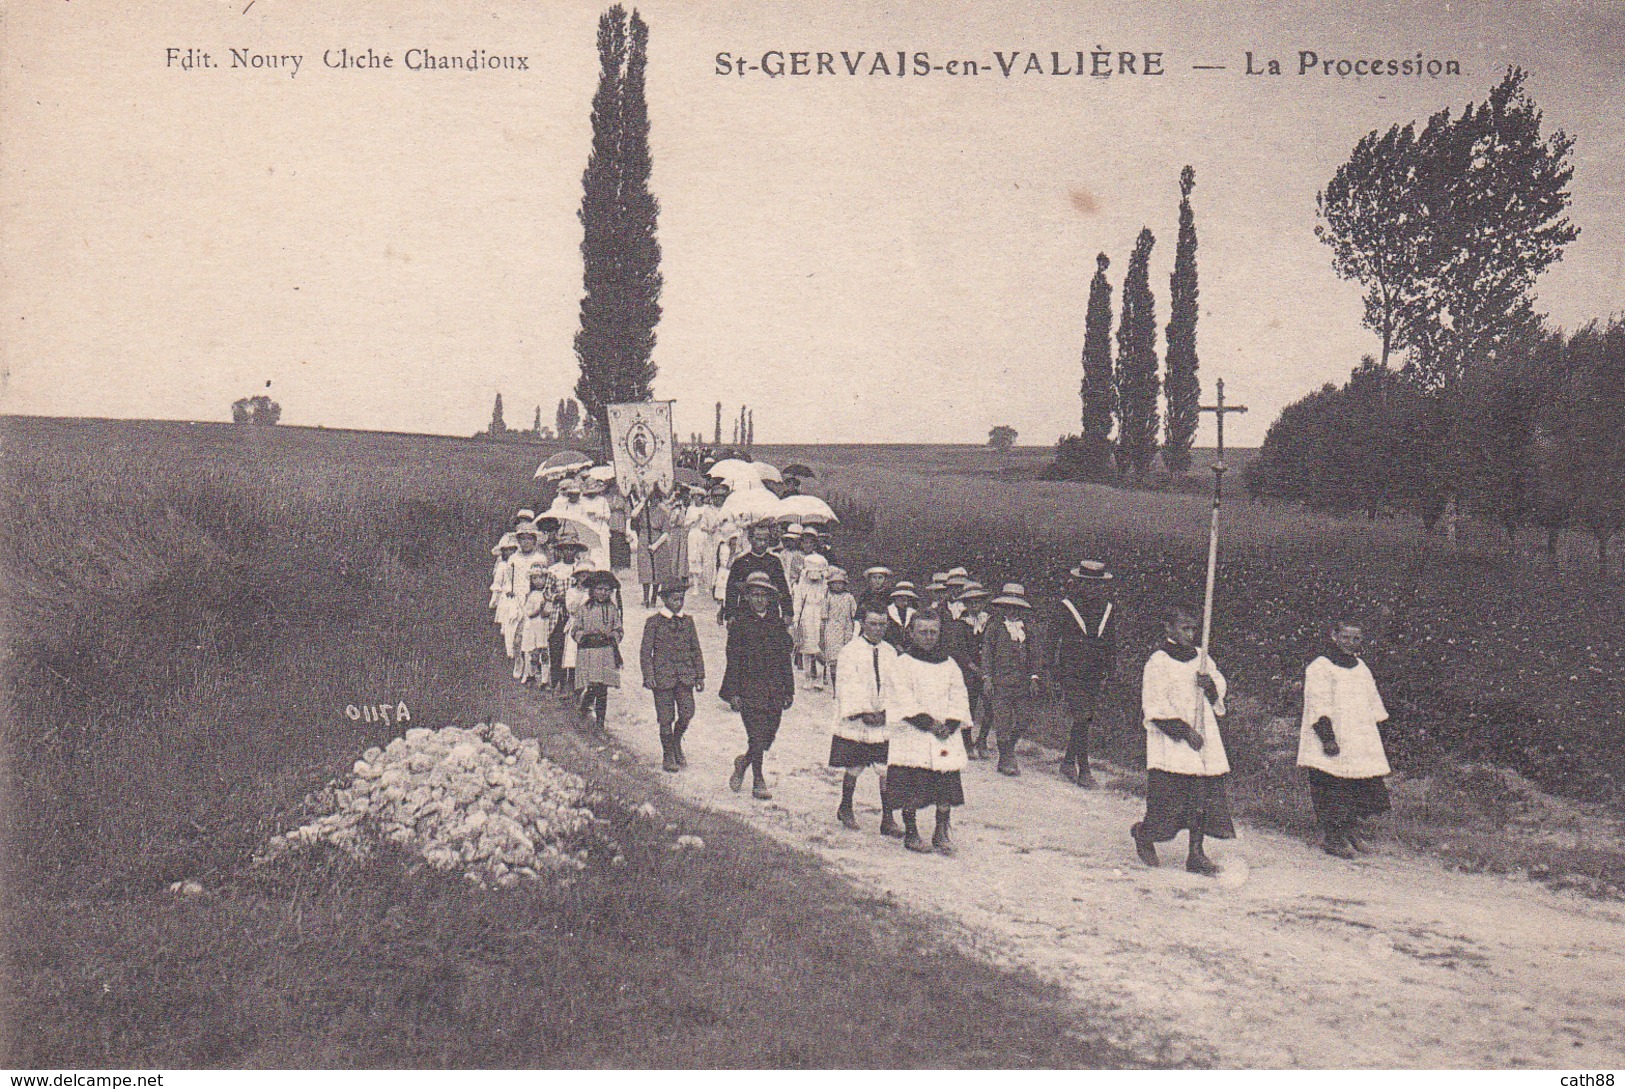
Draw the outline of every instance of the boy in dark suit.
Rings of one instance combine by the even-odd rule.
[[[659,610],[647,619],[643,633],[640,657],[644,686],[652,690],[664,757],[663,770],[676,773],[688,765],[680,743],[695,714],[695,692],[704,690],[705,671],[704,662],[693,619],[683,613],[687,586],[686,579],[661,585],[658,592],[661,603]]]

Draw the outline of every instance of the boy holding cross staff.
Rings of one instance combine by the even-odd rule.
[[[1147,734],[1147,805],[1145,817],[1130,829],[1139,858],[1149,867],[1160,864],[1154,844],[1172,839],[1182,830],[1188,831],[1187,871],[1213,877],[1219,869],[1204,853],[1204,838],[1234,838],[1225,778],[1230,768],[1216,720],[1224,711],[1225,679],[1209,655],[1223,472],[1223,426],[1225,413],[1246,411],[1245,406],[1225,406],[1222,379],[1216,385],[1216,406],[1201,408],[1215,413],[1218,421],[1218,453],[1213,466],[1214,486],[1204,601],[1200,623],[1200,646],[1194,646],[1198,622],[1189,609],[1177,606],[1168,611],[1165,626],[1167,641],[1147,660],[1142,679],[1142,715]]]

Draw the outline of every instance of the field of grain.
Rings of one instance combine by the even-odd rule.
[[[557,706],[511,684],[486,609],[490,543],[519,505],[539,499],[530,474],[547,449],[438,438],[209,425],[7,418],[3,421],[4,723],[0,793],[0,1066],[27,1067],[1091,1066],[1128,1064],[1055,988],[942,948],[926,925],[885,903],[860,903],[814,861],[733,823],[673,802],[564,725]],[[595,857],[573,886],[482,893],[451,877],[408,873],[403,859],[317,855],[259,868],[250,856],[309,814],[308,795],[347,769],[362,750],[412,726],[462,725],[505,720],[611,796],[600,810],[627,863]],[[967,1030],[945,1046],[915,1031],[927,1008],[959,1018]],[[353,719],[347,707],[405,704],[410,722]],[[702,835],[705,851],[669,851],[678,834]],[[890,973],[871,970],[902,949],[920,953]],[[202,896],[177,897],[166,890],[183,879],[203,886]],[[660,822],[634,816],[646,797],[660,804]]]

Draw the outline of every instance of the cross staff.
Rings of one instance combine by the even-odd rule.
[[[1209,660],[1208,654],[1216,576],[1216,567],[1223,475],[1227,468],[1224,462],[1224,425],[1226,413],[1246,414],[1248,408],[1243,405],[1225,405],[1224,384],[1222,378],[1216,381],[1216,403],[1211,406],[1199,406],[1199,412],[1214,412],[1217,425],[1217,453],[1212,468],[1214,479],[1198,674],[1206,674]],[[1205,733],[1205,700],[1199,689],[1197,696],[1195,721],[1197,734]]]

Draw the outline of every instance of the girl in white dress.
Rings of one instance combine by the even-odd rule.
[[[822,555],[811,553],[804,558],[800,577],[793,588],[795,654],[803,665],[813,688],[822,689],[821,675],[823,611],[828,595],[827,577],[829,565]]]

